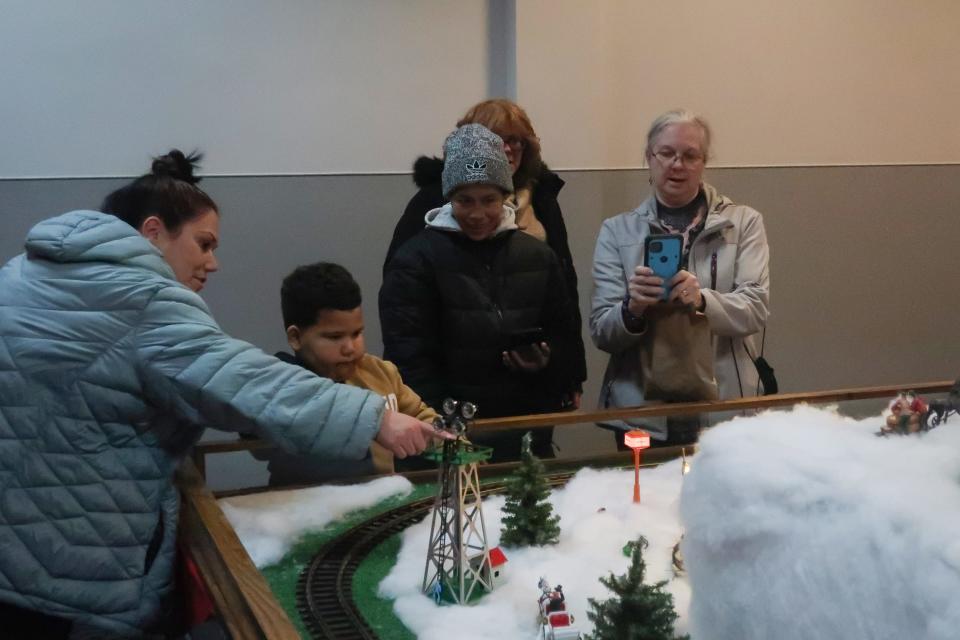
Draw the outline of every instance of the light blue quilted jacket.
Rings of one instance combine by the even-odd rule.
[[[199,296],[178,283],[160,253],[131,227],[111,215],[79,210],[40,223],[29,232],[25,252],[0,268],[0,601],[75,619],[77,625],[120,635],[138,635],[158,622],[162,598],[170,593],[179,497],[170,480],[179,459],[208,426],[232,430],[255,431],[289,451],[361,459],[377,431],[383,409],[383,398],[364,390],[335,384],[223,334]]]

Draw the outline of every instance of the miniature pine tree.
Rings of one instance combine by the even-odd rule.
[[[674,640],[674,623],[677,618],[671,594],[663,590],[666,580],[651,586],[643,583],[646,568],[642,551],[649,545],[643,536],[632,543],[631,566],[626,574],[618,577],[611,573],[608,578],[600,578],[601,583],[616,595],[604,601],[588,598],[590,609],[586,615],[594,624],[594,634],[588,637],[592,640]],[[688,635],[681,638],[688,639]]]
[[[558,525],[560,518],[553,514],[552,506],[547,500],[550,490],[544,476],[544,467],[541,461],[530,451],[531,435],[528,431],[523,438],[521,464],[507,481],[503,525],[500,541],[503,545],[512,547],[534,545],[555,544],[558,540],[560,529]]]

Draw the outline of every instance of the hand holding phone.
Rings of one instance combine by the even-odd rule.
[[[511,370],[533,372],[541,370],[548,364],[550,356],[550,348],[546,341],[544,331],[540,326],[511,331],[507,336],[506,347],[502,354],[503,364]]]
[[[513,349],[502,353],[502,359],[504,366],[513,371],[533,373],[543,370],[549,363],[551,351],[549,345],[545,342],[531,344]]]
[[[654,234],[646,237],[644,243],[644,265],[650,268],[656,276],[663,279],[663,291],[660,296],[660,300],[666,300],[670,293],[669,282],[680,269],[680,262],[683,245],[683,236],[676,234]]]
[[[542,327],[530,327],[511,331],[507,334],[506,347],[507,350],[512,350],[540,343],[545,341],[545,334]]]

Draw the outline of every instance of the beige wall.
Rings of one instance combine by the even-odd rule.
[[[49,0],[4,0],[0,6],[0,123],[0,178],[137,175],[148,167],[148,158],[175,146],[206,151],[206,174],[283,174],[409,171],[415,153],[437,152],[464,106],[484,98],[488,79],[487,1],[384,0],[211,0],[165,3],[142,0]]]
[[[468,105],[484,97],[491,86],[507,90],[512,82],[491,83],[499,64],[507,80],[515,63],[518,100],[529,110],[544,142],[545,157],[557,168],[617,168],[641,166],[642,137],[649,122],[658,112],[681,104],[703,112],[715,124],[717,166],[960,163],[960,85],[955,74],[960,56],[960,3],[950,0],[679,0],[668,2],[641,0],[361,0],[329,2],[275,2],[215,0],[171,6],[140,0],[49,1],[5,0],[0,21],[0,121],[10,124],[1,133],[0,177],[130,176],[143,169],[146,158],[174,146],[205,149],[208,175],[407,172],[415,154],[439,151],[442,139]],[[512,21],[503,16],[515,8],[515,38]]]
[[[272,3],[226,0],[182,4],[176,12],[144,0],[87,2],[7,0],[0,23],[0,118],[3,122],[0,178],[21,175],[67,176],[133,174],[146,169],[146,156],[175,145],[206,150],[205,173],[334,173],[350,175],[408,169],[416,154],[438,152],[443,137],[467,105],[481,97],[487,84],[490,0],[435,0]],[[545,159],[555,168],[639,167],[644,133],[651,118],[666,107],[684,105],[703,111],[715,124],[715,167],[960,163],[960,3],[953,0],[671,0],[516,0],[517,99],[529,109],[543,142]],[[811,198],[811,224],[829,225],[834,203],[860,199],[841,182]],[[568,212],[567,216],[590,216],[590,244],[600,217],[614,213],[619,187],[609,181],[589,210]],[[792,183],[771,187],[783,198],[796,198]],[[923,189],[901,193],[912,202],[929,200]],[[948,216],[947,199],[938,198],[934,213]],[[10,221],[14,213],[0,200],[0,215]],[[837,209],[835,216],[854,216],[853,209]],[[763,211],[777,216],[776,205]]]
[[[545,156],[558,168],[640,167],[646,126],[658,113],[680,105],[702,112],[712,123],[716,133],[716,166],[960,163],[960,81],[956,80],[960,51],[960,3],[949,0],[816,0],[794,1],[747,0],[654,2],[634,0],[521,0],[517,4],[517,52],[519,101],[528,108],[544,143]]]

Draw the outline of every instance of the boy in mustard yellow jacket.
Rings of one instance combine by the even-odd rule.
[[[438,415],[410,388],[404,384],[395,365],[366,353],[360,288],[349,272],[340,265],[323,262],[299,267],[284,279],[281,290],[281,307],[288,342],[295,355],[282,352],[275,354],[280,360],[298,364],[320,376],[382,394],[393,410],[430,422]],[[394,472],[393,454],[379,444],[372,442],[369,456],[361,461],[319,461],[290,454],[278,450],[257,457],[269,460],[270,485],[310,484],[341,478]]]

